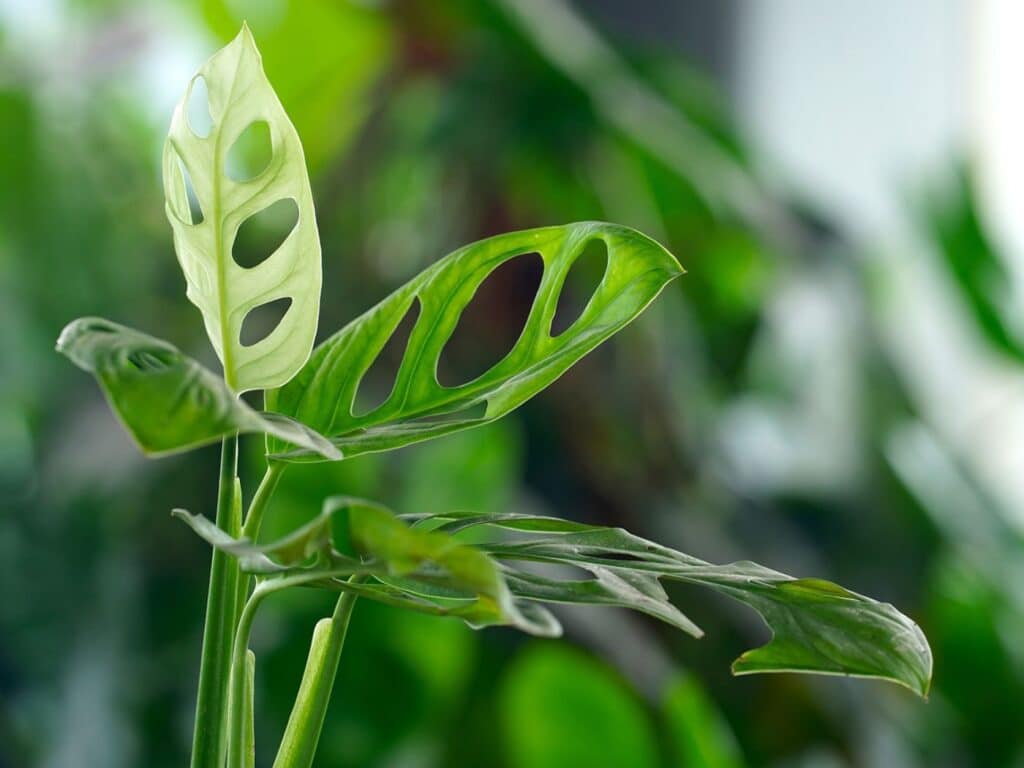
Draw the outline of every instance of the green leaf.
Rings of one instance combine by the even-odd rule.
[[[542,515],[462,513],[397,517],[373,502],[337,497],[328,500],[320,516],[282,540],[262,546],[235,540],[205,519],[176,510],[206,541],[239,558],[242,569],[281,579],[304,575],[303,583],[365,595],[387,603],[441,615],[460,616],[473,626],[507,624],[535,634],[557,634],[557,624],[540,603],[569,603],[625,607],[644,612],[700,638],[702,631],[672,605],[660,582],[671,579],[707,587],[745,603],[760,613],[774,634],[770,642],[741,656],[733,665],[734,674],[791,671],[879,678],[900,684],[926,696],[933,668],[930,648],[917,625],[894,608],[820,579],[797,579],[750,562],[714,565],[615,528],[585,525]],[[371,577],[367,584],[350,584],[342,580],[356,574]]]
[[[608,667],[576,650],[565,646],[537,644],[514,661],[499,690],[500,716],[506,752],[511,768],[592,768],[596,766],[614,766],[618,768],[654,768],[661,765],[654,730],[641,702]]]
[[[666,691],[662,702],[663,716],[676,764],[693,768],[740,768],[745,764],[735,736],[721,712],[717,709],[705,690],[691,677],[686,676],[673,681]]]
[[[80,318],[67,325],[58,339],[57,349],[78,366],[96,377],[110,405],[143,452],[151,456],[166,455],[216,441],[227,435],[250,432],[272,434],[278,439],[291,441],[328,458],[340,458],[336,448],[328,441],[303,425],[279,414],[260,414],[236,397],[220,379],[167,342],[101,318]]]
[[[460,543],[446,533],[412,529],[380,504],[349,497],[333,497],[325,501],[322,513],[304,526],[279,541],[260,546],[231,537],[206,518],[177,509],[174,513],[210,544],[238,558],[241,569],[270,578],[297,579],[299,583],[367,597],[386,603],[431,614],[460,617],[472,626],[510,625],[532,634],[547,636],[560,634],[560,626],[544,608],[514,599],[499,565],[483,551]],[[352,576],[369,578],[355,581]]]
[[[644,235],[624,227],[595,221],[504,234],[468,245],[442,259],[319,346],[299,374],[281,389],[268,394],[268,408],[296,418],[329,437],[347,455],[383,451],[486,423],[503,416],[552,383],[573,364],[636,317],[682,269],[670,253]],[[458,386],[446,387],[438,383],[436,371],[445,346],[481,283],[500,265],[520,255],[537,252],[544,259],[544,274],[522,333],[507,355],[482,376]],[[592,240],[604,241],[609,259],[604,277],[579,318],[564,332],[554,337],[549,333],[564,281],[574,261]],[[352,409],[361,380],[403,319],[418,301],[419,312],[389,398],[377,408],[359,416]],[[271,441],[269,448],[279,458],[298,461],[320,460],[305,448],[295,449],[282,441]]]
[[[749,605],[761,615],[774,634],[770,642],[744,654],[732,665],[735,675],[762,672],[807,672],[877,678],[901,684],[925,697],[929,689],[932,667],[931,651],[920,627],[893,607],[819,579],[798,579],[748,561],[715,566],[619,529],[587,526],[538,515],[461,515],[413,516],[415,526],[430,525],[449,533],[474,529],[474,545],[504,564],[512,593],[547,602],[588,602],[608,604],[626,604],[686,629],[679,615],[668,613],[667,598],[653,586],[660,578],[706,586]],[[547,579],[537,588],[538,578],[533,575],[537,562],[569,566],[591,573],[587,581]],[[606,572],[613,573],[642,594],[629,602],[621,586],[609,597]]]
[[[167,215],[173,229],[175,246],[186,280],[189,299],[202,311],[207,333],[223,365],[226,383],[234,392],[277,387],[288,381],[307,361],[316,333],[321,286],[320,248],[311,191],[300,140],[263,71],[260,56],[248,28],[244,26],[236,39],[209,59],[198,72],[175,110],[164,149],[163,170]],[[256,266],[242,267],[231,254],[240,225],[282,199],[294,201],[298,221],[280,246]],[[227,165],[232,147],[252,125],[269,127],[270,157],[266,167],[253,178],[240,180],[229,175]],[[286,312],[271,333],[253,344],[242,344],[241,328],[249,313],[264,305],[284,299],[291,301]],[[205,81],[212,127],[207,136],[200,136],[188,122],[189,104],[199,77]],[[189,182],[202,215],[192,215]]]

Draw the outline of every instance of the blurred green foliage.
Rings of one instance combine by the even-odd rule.
[[[502,231],[590,218],[632,225],[665,242],[690,271],[651,312],[506,422],[391,455],[298,469],[286,476],[265,527],[271,537],[311,517],[330,493],[365,494],[402,509],[533,509],[628,528],[713,561],[748,558],[800,575],[827,577],[897,604],[923,625],[936,653],[936,679],[929,704],[872,683],[784,676],[731,679],[728,661],[765,634],[751,617],[682,586],[674,597],[709,633],[700,643],[615,611],[564,611],[571,647],[547,647],[496,629],[478,637],[458,624],[359,603],[321,744],[321,766],[816,766],[820,765],[1001,766],[1024,760],[1017,713],[1024,694],[1022,541],[1006,503],[915,382],[913,366],[887,338],[886,305],[910,299],[914,289],[874,270],[828,220],[765,190],[714,86],[676,56],[637,46],[606,25],[607,51],[576,70],[540,35],[561,29],[567,52],[579,43],[580,15],[566,28],[561,2],[151,2],[66,0],[39,11],[0,14],[0,489],[0,585],[0,766],[181,766],[188,744],[209,550],[167,514],[172,505],[210,514],[217,462],[210,451],[145,464],[108,414],[95,386],[52,354],[53,341],[68,317],[98,313],[157,334],[211,364],[199,317],[185,301],[162,208],[158,153],[180,82],[247,17],[264,53],[267,70],[305,144],[324,245],[323,334],[332,332],[430,262],[464,242]],[[1021,357],[997,247],[983,228],[967,170],[917,225],[936,245],[931,262],[977,350],[1017,367]],[[284,724],[315,620],[330,610],[330,597],[309,592],[269,602],[256,627],[258,730],[272,734]],[[530,281],[514,278],[479,333],[508,339]],[[612,115],[599,99],[609,83],[639,95],[630,115]],[[261,446],[244,445],[252,463]]]

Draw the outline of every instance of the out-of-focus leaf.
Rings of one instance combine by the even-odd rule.
[[[683,677],[670,684],[663,701],[663,714],[676,764],[692,768],[742,768],[744,762],[734,735],[719,711],[715,707],[703,689],[693,678]]]
[[[207,333],[223,365],[226,383],[236,392],[277,387],[288,381],[308,359],[316,333],[321,285],[320,247],[313,203],[300,140],[264,73],[257,48],[248,28],[244,27],[234,41],[213,56],[199,71],[175,110],[164,150],[163,170],[167,215],[173,229],[175,246],[188,285],[188,297],[202,311]],[[297,222],[276,250],[255,266],[242,267],[231,254],[240,225],[281,200],[292,200],[297,211]],[[264,125],[269,129],[270,156],[266,166],[253,177],[241,181],[227,172],[228,153],[250,127]],[[282,300],[290,303],[271,333],[253,344],[242,343],[242,326],[251,311]],[[200,136],[188,120],[190,100],[199,97],[195,87],[200,78],[205,82],[212,126],[207,136]],[[190,193],[195,196],[200,212],[190,211]]]
[[[503,416],[549,385],[582,357],[635,318],[681,270],[674,257],[654,241],[629,228],[597,222],[586,222],[499,235],[467,246],[442,259],[318,347],[300,373],[283,388],[268,394],[268,407],[296,418],[327,435],[347,455],[386,450],[489,422]],[[537,252],[544,259],[544,274],[521,336],[505,357],[484,374],[459,386],[445,387],[438,382],[436,371],[445,346],[480,284],[500,265],[518,256]],[[604,277],[582,313],[566,331],[553,337],[550,329],[566,274],[591,240],[602,240],[607,248],[608,265]],[[419,312],[389,398],[375,409],[359,416],[352,411],[362,378],[409,311],[418,303]],[[320,460],[311,452],[271,440],[270,451],[287,460]]]
[[[220,379],[167,342],[101,318],[80,318],[67,325],[58,339],[57,349],[78,366],[96,377],[110,405],[143,452],[153,456],[169,454],[212,442],[228,435],[249,432],[272,434],[283,440],[296,441],[329,458],[340,458],[336,448],[328,441],[303,425],[276,413],[259,413],[237,398]]]
[[[460,543],[447,534],[411,528],[380,504],[349,497],[328,498],[320,515],[303,527],[279,541],[260,546],[232,538],[207,519],[179,509],[173,512],[210,544],[238,558],[242,570],[270,577],[300,578],[301,583],[368,597],[382,602],[427,613],[460,617],[472,626],[510,625],[532,634],[547,636],[560,634],[560,626],[544,608],[514,598],[497,563],[484,552]],[[369,577],[364,580],[350,580],[352,576]]]
[[[507,757],[512,768],[591,768],[595,766],[615,766],[619,768],[653,768],[660,764],[654,731],[641,703],[609,669],[578,651],[565,647],[545,645],[531,648],[512,664],[506,675],[499,694],[501,722]]]
[[[224,41],[231,39],[243,21],[247,21],[258,38],[265,70],[300,135],[310,171],[315,177],[318,169],[345,154],[353,137],[369,113],[373,84],[387,72],[393,60],[393,29],[380,8],[358,3],[342,2],[290,4],[240,5],[230,0],[202,0],[200,6],[208,26]],[[295,59],[296,46],[302,44],[301,62]]]
[[[667,603],[657,579],[677,580],[708,587],[749,605],[761,615],[774,633],[771,642],[743,654],[733,665],[734,674],[765,672],[806,672],[876,678],[898,683],[923,696],[929,691],[932,667],[931,651],[920,627],[889,604],[879,602],[820,579],[797,579],[751,562],[713,565],[616,528],[585,526],[539,515],[456,515],[412,517],[420,525],[442,523],[438,529],[450,532],[482,527],[493,531],[489,539],[474,531],[474,545],[513,569],[517,563],[551,563],[583,569],[592,575],[590,582],[546,580],[537,587],[534,576],[525,577],[526,588],[510,577],[512,588],[532,589],[527,596],[547,602],[581,602],[610,603],[605,572],[611,572],[642,595],[627,604],[671,622],[670,617],[657,614]],[[616,600],[625,596],[617,589]]]
[[[1013,280],[1007,265],[993,243],[981,219],[972,180],[967,170],[962,168],[943,198],[935,200],[927,212],[928,232],[978,326],[990,343],[1001,352],[1019,361],[1024,360],[1024,340],[1019,333],[1020,323],[1014,323],[1010,315],[1014,307],[1010,291]]]

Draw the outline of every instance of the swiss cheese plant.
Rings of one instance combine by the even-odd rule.
[[[683,269],[665,248],[639,232],[610,223],[583,222],[503,234],[464,247],[446,256],[314,348],[321,291],[320,247],[312,195],[298,135],[265,76],[254,40],[247,28],[199,70],[173,115],[162,161],[167,213],[189,298],[198,308],[223,372],[216,375],[166,341],[102,318],[75,319],[62,333],[56,348],[97,380],[111,407],[144,453],[157,457],[220,441],[222,452],[215,518],[174,510],[213,550],[191,763],[198,768],[243,768],[254,764],[253,683],[256,659],[248,647],[250,627],[265,595],[303,585],[338,593],[336,609],[313,629],[310,654],[274,764],[278,768],[309,766],[313,760],[354,601],[363,598],[422,613],[455,617],[475,628],[506,626],[537,636],[556,637],[562,632],[553,603],[630,607],[698,638],[703,632],[665,594],[666,581],[703,586],[741,602],[759,613],[772,631],[771,641],[742,655],[733,665],[734,673],[801,672],[871,677],[899,683],[925,696],[931,676],[931,654],[919,627],[893,607],[819,579],[795,578],[751,562],[714,565],[622,530],[513,511],[397,510],[342,494],[328,498],[312,521],[277,541],[260,541],[260,527],[282,473],[293,463],[336,461],[368,452],[387,451],[489,423],[524,403],[640,314]],[[544,272],[522,331],[507,355],[478,377],[454,387],[438,383],[438,362],[464,311],[485,279],[502,264],[528,252],[541,255]],[[247,219],[282,201],[295,208],[295,225],[277,249],[256,266],[242,266],[233,255],[238,230]],[[607,270],[577,319],[558,333],[551,328],[568,272],[587,246],[596,240],[607,248]],[[357,412],[356,399],[365,375],[409,314],[416,316],[389,396],[367,412]],[[266,472],[244,513],[236,441],[243,432],[266,436]],[[269,131],[271,155],[266,167],[248,179],[232,171],[228,157],[243,133],[258,123]],[[243,341],[242,328],[251,312],[282,300],[288,307],[272,330],[256,342]],[[212,125],[204,134],[189,122],[188,102],[199,77],[205,82]],[[250,389],[264,392],[265,411],[255,409],[239,396]]]

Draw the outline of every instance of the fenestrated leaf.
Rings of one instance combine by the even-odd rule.
[[[390,604],[433,614],[460,617],[472,626],[510,625],[539,636],[559,635],[561,627],[544,608],[514,599],[499,565],[483,551],[461,543],[446,533],[412,529],[381,505],[352,497],[333,497],[325,501],[321,515],[277,542],[259,546],[231,537],[207,519],[178,509],[173,512],[208,543],[238,558],[241,569],[270,578],[299,577],[303,584],[339,591],[348,591]]]
[[[215,441],[227,435],[249,432],[264,433],[301,445],[328,458],[340,458],[338,451],[331,443],[305,426],[279,414],[260,414],[236,397],[219,378],[167,342],[101,318],[80,318],[67,325],[58,339],[57,349],[78,366],[96,377],[110,405],[143,452],[153,456],[173,453]]]
[[[548,602],[586,602],[629,605],[682,627],[668,615],[659,615],[667,601],[650,584],[659,579],[677,580],[709,587],[747,604],[759,612],[774,633],[771,642],[743,654],[733,665],[734,674],[790,671],[870,677],[896,682],[926,696],[930,683],[933,657],[920,627],[894,608],[820,579],[798,579],[748,561],[716,566],[615,528],[587,526],[538,515],[481,515],[476,518],[462,514],[413,517],[417,526],[436,526],[433,530],[451,532],[474,528],[474,545],[499,560],[510,574],[506,577],[514,594]],[[512,574],[513,569],[530,573],[530,563],[569,565],[592,573],[592,582],[541,580],[532,575]],[[629,603],[620,583],[609,594],[607,572],[623,578],[630,573],[628,585],[639,587],[643,598]]]
[[[167,216],[173,229],[176,252],[186,278],[188,298],[202,311],[207,333],[223,365],[226,383],[236,392],[277,387],[288,381],[308,359],[316,334],[321,286],[320,248],[311,191],[300,140],[263,71],[260,56],[247,26],[234,40],[208,60],[198,72],[174,113],[162,157]],[[293,200],[298,210],[297,223],[277,249],[254,267],[241,267],[231,255],[235,238],[242,223],[281,200]],[[270,160],[254,178],[239,180],[227,170],[229,150],[250,126],[264,124],[269,128]],[[246,316],[256,308],[284,299],[291,300],[287,310],[271,333],[251,345],[242,344],[241,333]],[[207,136],[200,136],[188,122],[188,105],[199,77],[205,82],[212,127]],[[189,201],[189,181],[201,212],[201,220],[194,220]]]
[[[387,450],[488,422],[503,416],[549,385],[583,356],[634,319],[682,269],[670,253],[644,235],[624,227],[597,222],[586,222],[499,235],[464,247],[442,259],[319,346],[297,376],[284,387],[268,394],[268,407],[295,418],[328,436],[347,455]],[[497,267],[515,257],[535,251],[544,259],[544,273],[525,325],[515,345],[502,360],[476,379],[451,388],[440,385],[436,373],[443,350],[478,288]],[[605,275],[579,318],[562,333],[552,337],[551,326],[565,278],[574,261],[592,240],[603,240],[609,256]],[[416,300],[421,305],[389,398],[373,410],[359,416],[352,412],[361,380]],[[298,461],[319,459],[308,451],[271,440],[270,450],[281,458]]]

